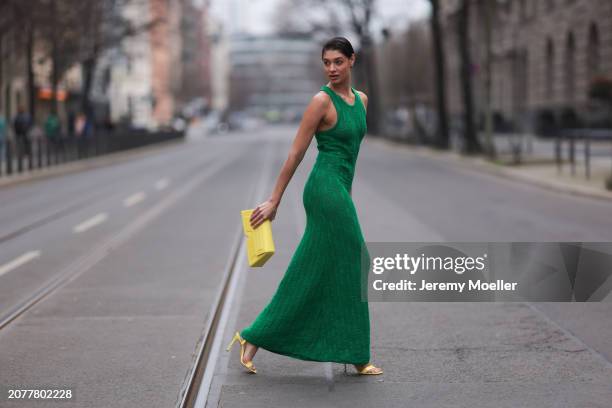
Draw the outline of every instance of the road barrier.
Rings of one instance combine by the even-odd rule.
[[[46,167],[120,151],[185,137],[184,132],[171,130],[165,131],[150,132],[145,130],[128,130],[130,131],[98,132],[93,136],[81,138],[66,138],[62,137],[57,139],[39,138],[32,140],[25,138],[13,138],[5,140],[4,147],[0,146],[0,177],[32,171]]]
[[[567,129],[559,132],[555,140],[555,157],[557,165],[557,171],[561,174],[563,161],[563,142],[567,141],[567,154],[570,165],[571,175],[575,177],[576,171],[576,141],[581,140],[584,144],[584,160],[585,178],[590,180],[591,171],[590,167],[591,151],[591,140],[612,140],[612,129],[600,129],[578,128],[575,129]],[[612,159],[612,151],[611,156]]]

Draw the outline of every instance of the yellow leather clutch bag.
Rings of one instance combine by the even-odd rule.
[[[243,229],[247,239],[247,252],[249,265],[252,267],[261,267],[273,255],[275,251],[270,220],[267,219],[255,229],[253,229],[250,223],[250,218],[254,209],[250,209],[246,210],[242,210],[241,214]]]

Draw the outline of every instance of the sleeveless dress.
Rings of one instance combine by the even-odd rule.
[[[369,264],[370,256],[367,251],[355,207],[350,194],[359,148],[367,130],[365,108],[358,93],[352,88],[356,100],[351,106],[325,84],[321,89],[329,95],[337,113],[337,121],[333,128],[315,133],[318,151],[317,158],[305,184],[302,198],[306,214],[306,226],[301,240],[272,299],[251,324],[241,331],[241,336],[251,343],[272,352],[304,360],[353,364],[364,364],[370,362],[370,327],[368,301],[361,301],[361,260]]]

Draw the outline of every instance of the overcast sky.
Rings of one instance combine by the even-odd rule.
[[[211,0],[211,13],[224,22],[224,26],[231,32],[241,29],[254,34],[264,34],[274,31],[274,24],[272,20],[275,8],[279,5],[279,0]],[[373,23],[373,32],[377,33],[384,26],[394,29],[400,29],[405,27],[407,22],[411,20],[426,17],[429,12],[429,2],[425,0],[377,0],[377,12],[379,16]]]

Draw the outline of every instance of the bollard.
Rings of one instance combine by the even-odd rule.
[[[571,175],[575,177],[575,136],[573,131],[570,131],[569,136],[569,146],[570,152],[569,152],[571,171]]]
[[[72,138],[70,142],[70,159],[68,160],[72,161],[76,160],[78,151],[77,148],[76,138]]]
[[[82,137],[80,137],[76,139],[76,147],[77,157],[76,155],[77,160],[78,160],[82,158],[82,146],[83,144]]]
[[[7,159],[6,166],[7,174],[10,175],[13,173],[13,165],[14,147],[14,143],[12,140],[8,142],[6,147],[7,149],[7,156],[6,154]]]
[[[99,135],[100,134],[96,133],[93,138],[94,141],[93,146],[94,144],[93,156],[95,157],[99,155]]]
[[[33,162],[34,164],[33,155],[33,142],[34,141],[30,140],[28,142],[27,154],[28,158],[28,170],[31,171],[33,170]]]
[[[40,138],[36,140],[37,148],[37,168],[40,169],[43,167],[42,158],[43,160],[42,153],[42,138],[41,140]]]
[[[588,134],[584,134],[585,142],[585,171],[586,179],[589,180],[590,178],[590,138]]]
[[[555,159],[557,166],[557,174],[560,174],[562,169],[562,161],[561,152],[562,154],[561,145],[561,133],[557,131],[555,138]]]
[[[22,173],[23,169],[23,144],[22,139],[18,140],[16,145],[17,163],[17,173]]]
[[[65,140],[63,137],[63,135],[60,135],[59,142],[60,140],[58,163],[62,163],[65,162]]]
[[[51,164],[53,165],[57,165],[58,163],[58,157],[57,142],[55,141],[51,142],[53,143],[49,143],[49,147],[51,160]]]
[[[74,143],[73,138],[70,138],[65,142],[66,148],[65,162],[71,161],[73,160],[74,150]]]
[[[52,147],[52,142],[49,140],[47,140],[45,146],[46,166],[49,167],[53,164],[53,159],[52,154],[53,156]]]

